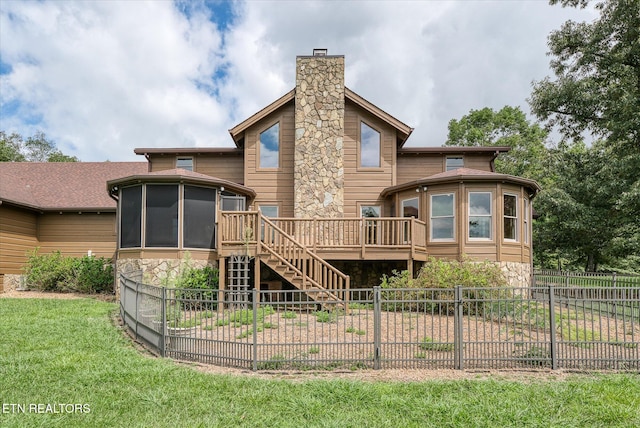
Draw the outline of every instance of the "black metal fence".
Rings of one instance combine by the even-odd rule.
[[[576,287],[549,285],[520,288],[388,289],[379,288],[347,290],[336,300],[328,300],[320,290],[250,291],[241,293],[228,291],[184,290],[151,286],[121,276],[120,281],[121,317],[133,336],[160,355],[172,358],[255,370],[367,368],[484,369],[512,369],[523,368],[640,370],[640,289],[633,287],[591,287],[589,293],[575,293]]]

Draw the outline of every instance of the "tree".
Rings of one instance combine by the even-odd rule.
[[[537,180],[543,180],[545,176],[544,171],[544,163],[546,152],[545,142],[548,134],[542,127],[535,123],[531,124],[519,107],[504,106],[499,112],[489,108],[484,108],[480,110],[472,110],[459,120],[452,119],[448,126],[449,131],[445,146],[507,146],[512,148],[509,152],[500,156],[495,163],[497,172],[520,176]]]
[[[556,76],[554,81],[548,78],[534,84],[532,95],[529,101],[533,112],[540,119],[547,122],[548,127],[557,126],[564,137],[570,139],[580,139],[583,133],[587,131],[627,151],[640,149],[640,0],[608,0],[595,5],[601,17],[592,23],[568,21],[558,30],[551,33],[548,42],[552,59],[550,65]],[[586,7],[588,0],[551,0],[551,4],[560,3],[564,6]]]
[[[607,264],[608,269],[617,269],[624,265],[633,269],[640,268],[637,260],[624,260],[631,256],[640,254],[640,228],[638,213],[626,210],[630,205],[620,204],[620,195],[625,193],[635,181],[635,171],[640,170],[640,154],[628,154],[623,162],[612,162],[615,149],[603,141],[596,141],[588,148],[584,143],[562,144],[552,152],[552,163],[555,174],[555,186],[543,190],[536,199],[536,208],[541,216],[535,222],[534,233],[536,265],[543,267],[556,267],[549,258],[564,259],[567,264],[583,268],[587,271],[595,271]]]
[[[77,162],[80,160],[76,157],[63,154],[60,150],[58,150],[55,144],[47,139],[44,133],[38,132],[24,140],[22,136],[16,133],[8,134],[4,131],[0,131],[0,161],[5,162],[20,162],[24,161],[35,162]]]
[[[20,162],[26,160],[24,156],[21,152],[22,144],[22,137],[16,133],[12,133],[11,135],[7,135],[4,131],[0,131],[0,162]]]

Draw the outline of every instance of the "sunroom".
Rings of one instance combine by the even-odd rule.
[[[107,183],[109,194],[118,202],[117,219],[117,239],[116,264],[120,272],[143,271],[151,281],[159,281],[158,275],[177,270],[185,256],[196,266],[210,265],[216,267],[218,262],[217,225],[220,211],[244,211],[256,196],[253,190],[233,182],[182,169],[175,169],[114,179]]]

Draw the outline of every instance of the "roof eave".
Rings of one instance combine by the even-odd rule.
[[[111,195],[114,187],[119,187],[132,184],[147,183],[173,183],[178,182],[182,183],[214,185],[224,187],[230,190],[255,198],[256,192],[252,189],[230,181],[213,177],[209,179],[205,178],[195,177],[178,174],[171,174],[163,175],[135,175],[107,181],[107,190]]]
[[[229,130],[229,132],[233,140],[237,147],[240,147],[240,141],[242,140],[245,130],[267,116],[295,99],[295,89],[293,89],[287,93],[251,116]]]
[[[423,178],[399,185],[387,187],[379,194],[384,198],[394,193],[421,186],[439,184],[448,184],[464,182],[485,182],[489,181],[494,182],[498,181],[515,183],[526,186],[533,190],[532,199],[541,189],[539,184],[533,180],[504,174],[496,174],[491,176],[475,175],[456,175],[448,177],[434,178],[427,177]]]

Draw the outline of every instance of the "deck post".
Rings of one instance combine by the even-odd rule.
[[[366,243],[365,230],[365,222],[363,218],[361,218],[360,221],[360,229],[359,238],[361,245],[361,259],[365,259],[366,248],[365,243]]]

